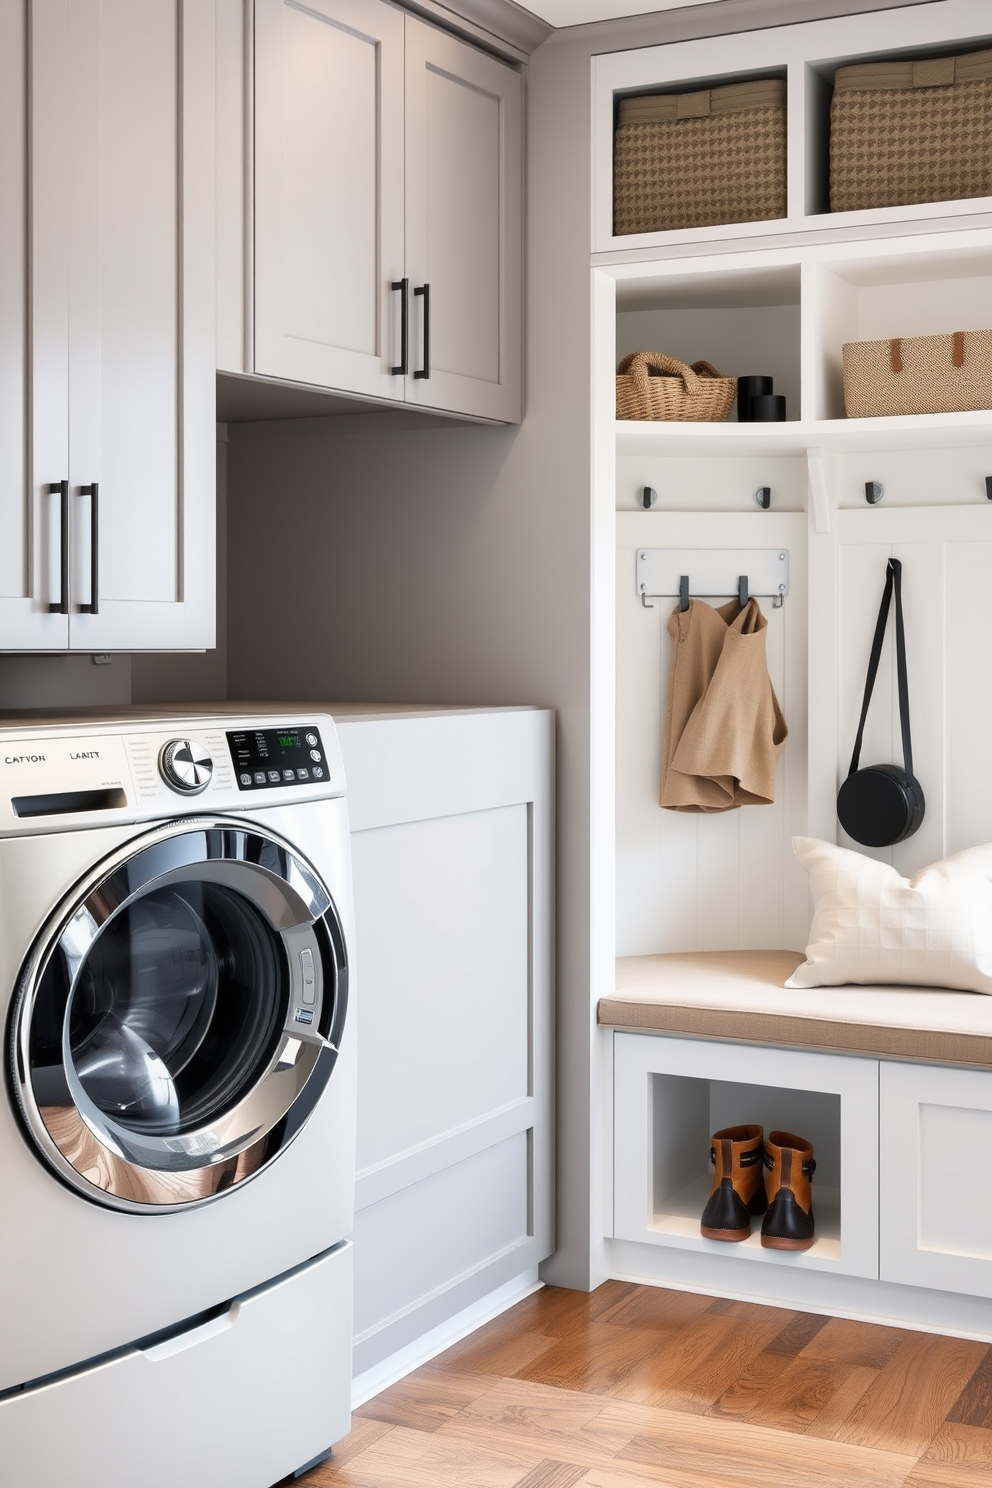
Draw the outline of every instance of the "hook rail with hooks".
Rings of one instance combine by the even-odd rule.
[[[636,555],[636,591],[644,608],[655,608],[648,600],[669,596],[678,597],[681,611],[688,610],[690,593],[707,598],[737,598],[742,607],[753,597],[771,598],[773,608],[781,608],[789,588],[789,555],[787,549],[638,549]]]

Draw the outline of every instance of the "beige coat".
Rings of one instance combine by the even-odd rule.
[[[753,598],[742,610],[736,600],[717,608],[692,599],[686,612],[674,611],[667,624],[673,640],[664,729],[660,806],[687,812],[719,812],[748,804],[770,804],[774,799],[775,768],[788,731],[766,668],[766,621]]]

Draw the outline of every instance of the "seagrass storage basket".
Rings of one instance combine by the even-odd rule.
[[[992,408],[992,329],[913,338],[845,343],[842,348],[844,397],[847,416],[852,418],[876,416],[981,410]]]
[[[616,380],[616,418],[621,419],[700,421],[722,421],[729,415],[736,392],[737,378],[721,376],[708,361],[698,361],[689,365],[661,353],[637,352],[624,357],[619,364]]]
[[[992,195],[992,49],[955,57],[862,64],[839,69],[835,77],[830,130],[830,205],[833,212],[870,209],[924,202],[970,198]]]
[[[744,221],[783,218],[786,214],[786,83],[770,78],[687,93],[631,97],[620,100],[614,147],[614,233],[618,235],[682,229]]]

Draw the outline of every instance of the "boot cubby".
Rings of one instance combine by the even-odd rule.
[[[804,1051],[617,1032],[614,1036],[614,1238],[763,1262],[875,1278],[878,1274],[877,1185],[878,1061]],[[730,1243],[702,1238],[699,1219],[711,1188],[710,1144],[714,1131],[741,1123],[788,1131],[812,1142],[817,1165],[812,1188],[816,1238],[808,1252],[765,1249],[760,1242],[761,1218],[756,1216],[749,1239]]]

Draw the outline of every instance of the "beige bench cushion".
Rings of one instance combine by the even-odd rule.
[[[690,953],[618,958],[616,965],[616,992],[599,1002],[598,1023],[614,1028],[799,1047],[950,1064],[992,1065],[992,996],[919,987],[855,986],[802,990],[784,988],[785,981],[805,957],[797,951],[737,951]]]

